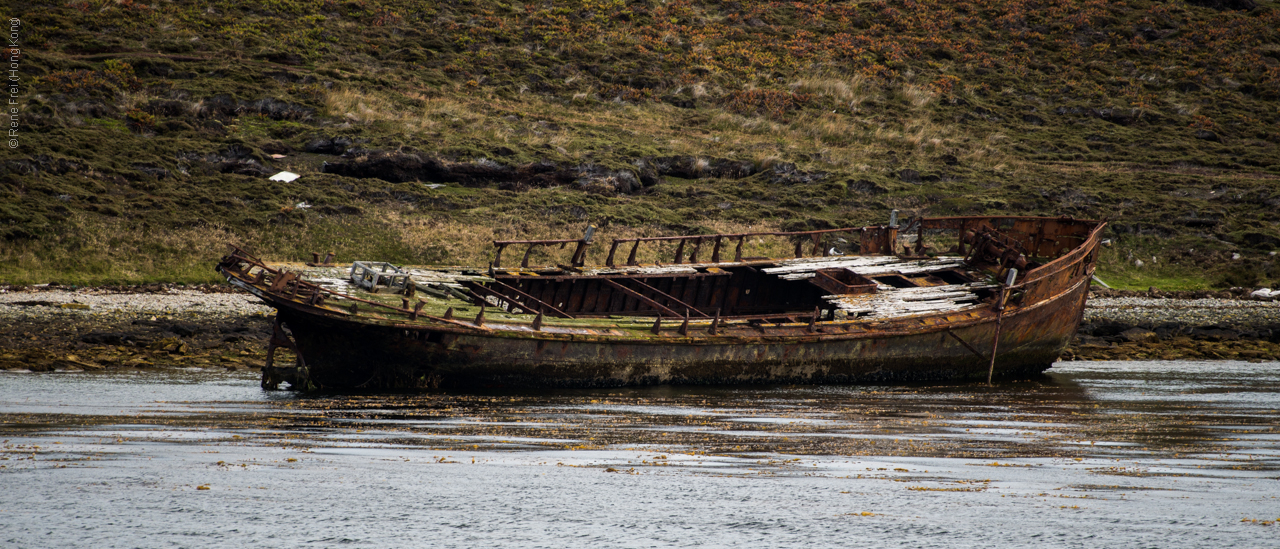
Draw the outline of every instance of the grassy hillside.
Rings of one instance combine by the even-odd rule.
[[[594,0],[518,3],[493,1],[293,0],[142,3],[111,1],[35,2],[5,8],[20,24],[19,145],[0,154],[0,283],[206,281],[224,242],[243,242],[272,259],[297,259],[332,250],[342,259],[386,258],[398,262],[484,263],[490,238],[575,237],[591,222],[605,237],[882,223],[894,207],[912,215],[1008,213],[1110,218],[1115,243],[1103,257],[1103,277],[1123,285],[1169,289],[1280,283],[1280,128],[1280,4],[1256,0],[1142,1],[751,2]],[[266,180],[280,169],[303,174],[291,184]]]

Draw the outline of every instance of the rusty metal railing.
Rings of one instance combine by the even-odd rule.
[[[808,231],[731,233],[707,235],[623,238],[612,241],[605,263],[608,267],[617,267],[616,257],[619,247],[628,243],[632,244],[625,265],[638,266],[637,256],[643,243],[652,242],[677,242],[672,264],[700,263],[699,257],[705,245],[712,246],[708,263],[721,263],[726,245],[735,243],[732,262],[743,262],[743,247],[749,237],[781,237],[794,239],[794,258],[830,256],[831,247],[823,243],[823,236],[835,233],[846,233],[857,236],[862,254],[894,254],[893,244],[897,236],[898,226],[882,226],[850,227]],[[492,241],[496,249],[492,267],[501,268],[503,252],[510,246],[526,246],[520,264],[520,268],[528,268],[531,255],[535,248],[576,245],[570,264],[574,267],[584,267],[586,251],[591,242],[590,238],[594,228],[589,228],[588,235],[581,239],[517,240]],[[804,250],[806,244],[812,244],[808,254]]]
[[[900,229],[895,213],[889,225],[853,227],[807,231],[777,231],[684,236],[643,237],[613,239],[604,264],[609,267],[618,267],[618,249],[627,244],[632,244],[623,265],[636,267],[643,243],[676,243],[670,264],[701,263],[722,263],[727,246],[733,245],[733,263],[744,261],[743,250],[748,237],[781,237],[794,239],[794,258],[829,256],[831,247],[823,243],[823,236],[835,233],[857,234],[860,255],[895,254],[922,256],[925,251],[924,238],[926,231],[954,230],[959,240],[957,252],[969,258],[975,247],[981,249],[994,244],[1003,251],[1014,249],[1024,257],[1031,255],[1043,240],[1053,240],[1043,226],[1047,222],[1066,224],[1092,224],[1097,222],[1066,218],[1011,216],[967,216],[909,219]],[[501,268],[503,252],[510,246],[526,246],[520,264],[520,268],[528,268],[531,255],[536,248],[575,245],[570,267],[583,267],[595,227],[589,226],[586,235],[578,239],[492,241],[496,249],[493,266]],[[1026,221],[1040,224],[1040,232],[1030,249],[1016,240],[998,233],[992,224],[1005,221]],[[899,229],[917,233],[914,252],[909,248],[897,250]],[[1004,267],[1014,266],[1025,268],[1026,262],[1009,256]],[[704,247],[710,247],[710,257],[703,260]],[[812,244],[806,256],[806,244]]]
[[[596,228],[589,225],[582,239],[538,240],[520,240],[492,241],[496,249],[492,267],[501,268],[501,257],[503,252],[508,246],[517,245],[527,245],[520,267],[527,268],[531,253],[537,247],[542,246],[549,247],[558,245],[562,248],[571,243],[575,243],[576,247],[570,262],[570,266],[579,267],[585,265],[585,255],[587,247],[591,242]]]
[[[626,243],[633,243],[625,265],[634,266],[638,264],[636,259],[641,243],[648,242],[678,242],[674,255],[674,264],[682,264],[686,261],[685,250],[687,245],[691,243],[693,248],[686,258],[689,263],[699,263],[698,256],[704,243],[711,242],[713,246],[709,263],[720,263],[722,250],[726,241],[731,242],[736,240],[733,263],[743,261],[742,249],[747,238],[762,236],[795,238],[794,253],[795,258],[806,257],[803,250],[806,239],[813,244],[809,256],[830,256],[830,247],[822,244],[822,236],[833,233],[844,233],[864,235],[869,231],[877,230],[879,227],[847,227],[845,228],[816,230],[812,231],[732,233],[709,235],[658,237],[645,237],[614,239],[605,263],[610,267],[616,267],[615,258],[619,246]]]

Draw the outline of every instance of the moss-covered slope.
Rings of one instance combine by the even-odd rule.
[[[1104,275],[1126,284],[1180,287],[1280,283],[1274,252],[1280,245],[1280,6],[1257,0],[1146,1],[748,2],[593,0],[531,3],[296,0],[140,3],[136,2],[32,2],[5,8],[19,25],[18,146],[0,154],[0,282],[203,280],[223,241],[240,241],[275,259],[303,258],[313,251],[406,262],[483,262],[489,238],[574,236],[592,222],[608,236],[834,226],[882,221],[894,207],[912,215],[1004,213],[1109,217],[1116,245],[1104,256]],[[288,184],[266,179],[282,169],[303,175]]]

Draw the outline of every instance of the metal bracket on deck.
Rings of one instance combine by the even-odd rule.
[[[413,285],[409,274],[398,266],[385,262],[374,262],[354,261],[349,274],[352,283],[372,293],[378,293],[381,288],[385,288],[397,293],[405,291]]]

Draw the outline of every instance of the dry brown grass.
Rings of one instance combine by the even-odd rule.
[[[875,165],[874,157],[889,150],[906,151],[911,155],[934,155],[946,152],[971,162],[974,168],[989,170],[1014,163],[1001,150],[1001,136],[976,134],[933,118],[929,107],[937,95],[928,87],[904,84],[899,91],[915,109],[914,115],[901,121],[868,121],[849,114],[804,112],[783,120],[718,111],[705,126],[711,134],[690,134],[686,129],[687,111],[662,103],[618,104],[579,97],[563,104],[527,94],[505,97],[488,94],[439,96],[410,90],[404,96],[413,101],[399,101],[381,92],[367,92],[346,88],[330,91],[324,101],[331,114],[345,117],[354,124],[386,124],[407,134],[446,133],[457,140],[470,136],[481,142],[515,143],[530,149],[551,149],[562,160],[580,161],[599,151],[602,132],[616,134],[604,140],[633,139],[673,155],[752,159],[759,165],[792,158],[796,150],[818,150],[826,163],[865,172]],[[859,76],[810,77],[793,81],[793,88],[855,104],[881,93]],[[518,121],[502,117],[494,113],[521,112]]]
[[[819,97],[831,97],[851,110],[857,112],[862,104],[868,100],[878,95],[877,91],[868,79],[860,73],[836,75],[820,75],[795,79],[790,86],[793,91],[812,94]]]
[[[1182,116],[1194,116],[1200,112],[1201,106],[1185,98],[1180,94],[1171,91],[1166,94],[1165,102],[1172,110],[1172,112]]]
[[[901,91],[902,95],[911,105],[917,109],[921,109],[925,107],[936,99],[936,93],[928,87],[911,84],[903,84]]]

